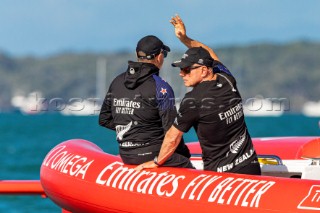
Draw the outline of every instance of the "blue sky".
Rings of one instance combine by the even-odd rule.
[[[201,41],[209,45],[218,47],[233,45],[243,45],[262,42],[274,42],[281,43],[302,40],[320,41],[320,1],[315,0],[210,0],[70,0],[1,0],[0,15],[0,50],[12,55],[22,56],[31,54],[40,56],[54,54],[64,51],[91,52],[106,52],[133,51],[138,40],[145,35],[152,34],[156,35],[174,50],[185,50],[184,46],[175,38],[173,28],[169,21],[172,16],[177,13],[183,18],[187,27],[187,32],[190,37]]]

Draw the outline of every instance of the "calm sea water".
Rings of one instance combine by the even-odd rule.
[[[63,116],[59,114],[50,114],[29,116],[18,114],[0,114],[0,180],[26,180],[39,179],[39,171],[42,161],[47,153],[56,145],[66,140],[78,138],[85,139],[95,143],[99,146],[106,152],[114,154],[118,154],[115,133],[99,126],[97,116],[83,117]],[[294,136],[316,136],[320,135],[318,123],[320,118],[312,118],[301,115],[286,115],[279,117],[246,117],[248,127],[252,137]],[[44,199],[39,196],[8,196],[0,195],[0,212],[13,213],[52,212],[61,212],[60,208],[58,207],[48,199]],[[193,130],[184,136],[187,142],[194,141],[198,141]]]

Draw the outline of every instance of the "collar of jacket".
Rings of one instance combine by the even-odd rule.
[[[127,70],[125,74],[125,83],[124,81],[125,86],[129,89],[133,89],[137,87],[149,78],[150,76],[155,75],[159,75],[159,68],[153,64],[152,63],[148,63],[138,62],[129,61]]]

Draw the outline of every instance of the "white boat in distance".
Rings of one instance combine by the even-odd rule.
[[[30,115],[39,114],[44,112],[46,108],[46,106],[43,101],[43,99],[42,92],[38,91],[33,91],[26,96],[22,95],[17,95],[11,98],[11,105],[16,108],[22,113],[26,115]]]
[[[96,101],[92,101],[88,99],[84,99],[86,100],[82,100],[74,101],[70,104],[66,105],[64,109],[60,111],[62,115],[69,116],[94,116],[99,114],[101,105]]]
[[[312,117],[320,117],[320,101],[316,102],[310,101],[311,102],[307,102],[303,105],[302,112],[305,116]]]

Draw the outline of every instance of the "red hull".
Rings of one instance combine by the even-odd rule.
[[[84,140],[71,140],[60,144],[49,152],[42,164],[40,175],[43,188],[47,196],[62,208],[75,213],[80,212],[169,212],[230,212],[234,213],[267,212],[308,212],[320,211],[320,182],[318,181],[258,176],[254,176],[173,168],[161,168],[139,172],[134,171],[132,166],[124,165],[118,157],[105,153],[94,144]]]

